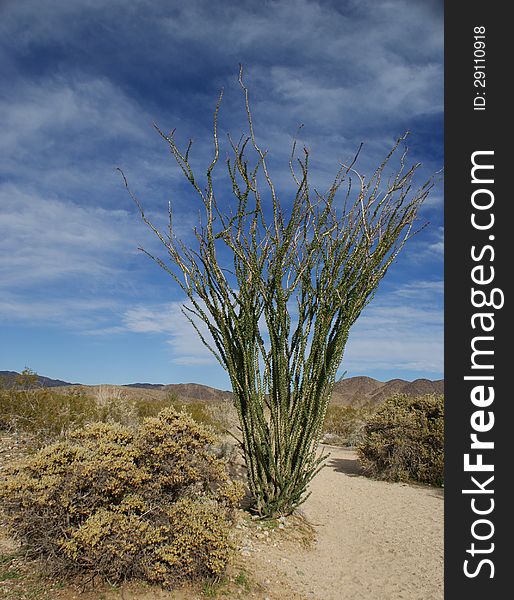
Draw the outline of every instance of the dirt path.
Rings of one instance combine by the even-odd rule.
[[[283,548],[267,547],[265,552],[256,552],[254,560],[258,569],[273,569],[276,577],[287,580],[297,592],[288,598],[310,598],[319,600],[443,600],[443,492],[436,488],[375,481],[361,476],[355,453],[349,449],[329,448],[331,455],[326,466],[312,482],[312,494],[303,507],[303,513],[316,530],[318,542],[309,550],[291,547],[285,554]],[[281,598],[278,586],[270,590],[269,599]]]

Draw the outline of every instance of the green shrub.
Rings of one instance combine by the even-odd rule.
[[[411,480],[434,485],[442,485],[444,473],[444,397],[430,395],[414,398],[403,395],[396,395],[382,404],[365,426],[366,439],[358,447],[359,458],[366,472],[371,476],[394,481],[404,481]]]
[[[323,442],[337,445],[350,446],[356,446],[364,440],[365,436],[365,426],[367,421],[372,413],[372,408],[360,407],[330,405],[327,410],[323,427]]]
[[[185,402],[175,399],[172,403],[173,408],[179,412],[189,415],[192,418],[197,422],[209,428],[218,433],[222,433],[222,428],[219,422],[214,418],[209,409],[207,402],[197,401],[189,401]]]
[[[148,418],[137,428],[129,428],[118,424],[94,423],[72,433],[64,440],[45,447],[12,470],[0,487],[0,500],[3,505],[4,519],[12,534],[21,540],[30,555],[45,558],[58,574],[79,573],[100,576],[113,583],[136,577],[168,587],[180,580],[218,576],[224,571],[231,552],[229,519],[242,494],[241,486],[230,481],[224,463],[213,455],[211,449],[214,439],[211,433],[188,417],[169,408],[161,412],[158,417]]]
[[[148,417],[155,417],[163,410],[170,407],[176,407],[176,398],[172,395],[170,395],[165,398],[136,398],[133,403],[138,418],[141,419]]]

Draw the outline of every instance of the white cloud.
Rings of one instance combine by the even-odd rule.
[[[407,251],[407,260],[413,263],[421,265],[422,264],[429,261],[437,261],[438,263],[442,263],[444,252],[444,229],[441,227],[430,227],[424,230],[418,239],[415,239],[415,251]]]
[[[27,82],[18,84],[9,89],[0,103],[0,109],[2,116],[3,133],[0,144],[0,149],[9,150],[12,159],[36,158],[46,151],[59,151],[65,148],[72,151],[82,150],[89,148],[118,136],[140,143],[148,137],[151,120],[134,101],[130,99],[108,79],[76,77],[66,78],[55,76],[40,83]]]
[[[56,198],[41,197],[34,191],[30,192],[20,189],[16,185],[5,184],[0,187],[0,201],[2,208],[0,215],[0,228],[3,234],[0,243],[0,285],[38,286],[41,282],[55,282],[71,276],[93,277],[105,280],[113,276],[116,270],[115,261],[121,253],[128,255],[135,253],[134,240],[142,228],[139,222],[127,210],[109,210],[91,206],[82,206]]]
[[[27,298],[19,294],[4,292],[0,301],[0,321],[7,323],[19,322],[24,324],[51,325],[82,330],[93,327],[98,328],[120,310],[119,303],[114,300],[95,298],[63,297],[59,295]],[[117,332],[122,330],[118,327]]]
[[[178,365],[188,365],[217,364],[216,359],[202,342],[194,329],[182,312],[183,302],[173,302],[157,306],[138,306],[127,310],[123,316],[123,324],[126,330],[136,333],[149,334],[164,334],[169,336],[168,342],[172,350],[174,363]],[[206,327],[203,323],[194,319],[206,340],[210,340],[210,336]]]
[[[393,372],[402,370],[428,373],[442,373],[444,360],[444,320],[442,300],[443,288],[443,281],[415,281],[401,286],[388,294],[378,298],[367,307],[352,329],[346,351],[342,367],[353,373],[368,373],[381,369]]]
[[[122,205],[123,199],[129,207],[131,202],[123,192],[123,186],[115,167],[122,167],[137,185],[137,189],[161,200],[163,195],[158,186],[179,176],[171,168],[164,144],[152,127],[153,116],[109,79],[68,73],[68,77],[54,76],[36,82],[15,80],[0,99],[0,124],[2,131],[0,138],[0,151],[5,157],[0,166],[0,174],[20,187],[37,189],[38,194],[45,194],[62,199],[69,199],[70,195],[76,203],[110,206],[114,204]]]

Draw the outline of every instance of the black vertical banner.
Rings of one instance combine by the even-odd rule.
[[[446,410],[445,541],[445,599],[450,600],[457,598],[494,600],[508,596],[514,571],[510,538],[512,527],[511,509],[514,505],[511,491],[514,423],[512,418],[514,367],[511,363],[512,303],[506,287],[512,273],[514,230],[512,225],[514,193],[506,187],[507,178],[514,178],[512,119],[513,106],[507,107],[510,91],[512,25],[506,11],[507,3],[492,0],[459,2],[445,3],[445,394]]]

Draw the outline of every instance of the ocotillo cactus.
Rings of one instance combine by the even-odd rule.
[[[236,210],[228,214],[219,206],[214,189],[213,172],[219,160],[218,117],[222,93],[214,111],[214,156],[208,168],[205,190],[197,181],[190,162],[191,140],[183,153],[177,147],[173,133],[167,135],[157,128],[184,174],[193,187],[205,211],[205,223],[195,230],[196,249],[189,248],[174,235],[171,208],[169,212],[169,231],[164,235],[149,221],[136,197],[129,190],[145,221],[167,249],[169,262],[145,252],[171,275],[186,294],[192,306],[184,307],[184,312],[204,342],[229,374],[241,428],[241,439],[255,511],[262,516],[287,515],[306,498],[308,484],[324,462],[317,449],[324,417],[351,327],[375,293],[378,284],[414,230],[416,216],[432,185],[430,181],[414,193],[410,187],[418,164],[406,169],[404,151],[396,174],[385,183],[381,175],[406,136],[402,136],[367,182],[353,169],[360,149],[351,164],[342,164],[326,195],[309,189],[309,152],[305,147],[301,159],[296,156],[296,140],[293,144],[289,166],[296,191],[287,218],[269,172],[265,153],[256,142],[248,93],[240,70],[239,81],[244,95],[249,133],[236,144],[230,139],[233,157],[226,160]],[[263,182],[271,202],[265,208],[259,182]],[[220,259],[228,253],[231,257],[231,272]],[[210,334],[210,340],[198,327],[202,320]],[[247,156],[251,154],[256,158],[251,165]],[[357,190],[351,185],[352,179],[358,182]]]

